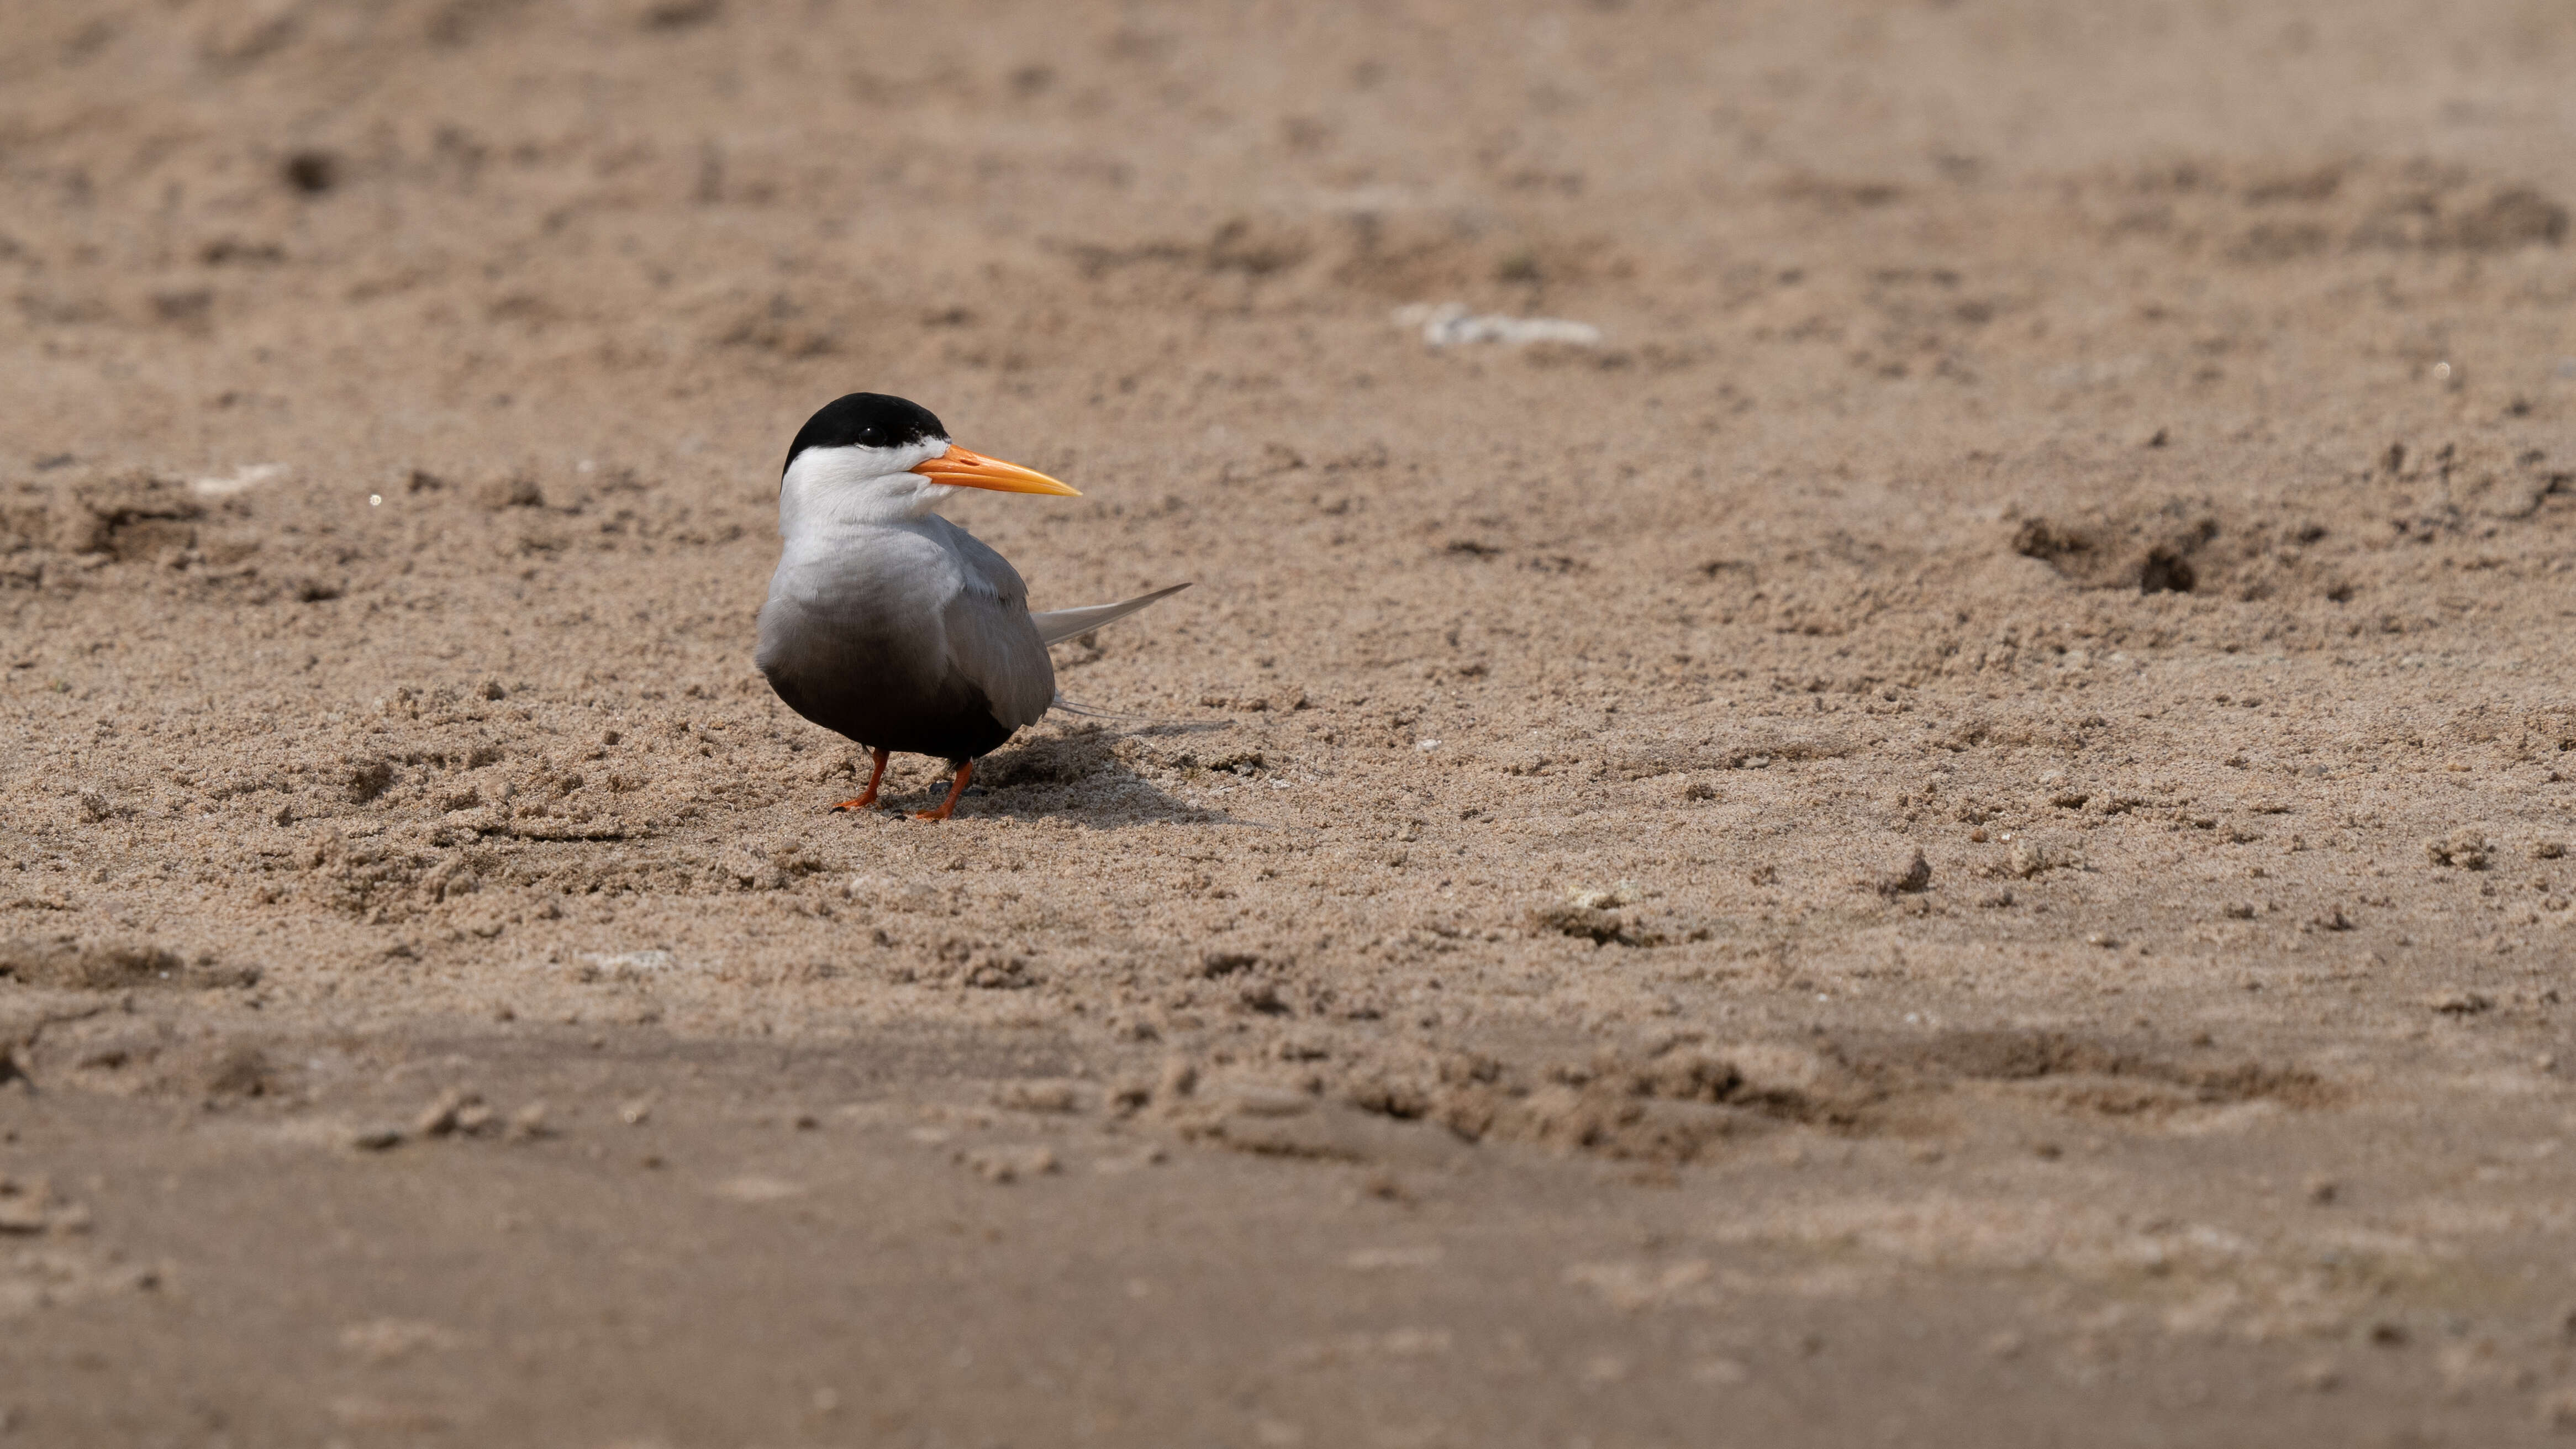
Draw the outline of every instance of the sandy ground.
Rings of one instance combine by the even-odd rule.
[[[2576,1432],[2576,687],[2576,12],[2544,0],[1334,7],[493,0],[18,4],[0,72],[0,1438],[11,1444],[915,1445],[2514,1444]],[[923,401],[970,447],[1065,476],[1084,499],[977,498],[951,511],[1017,562],[1043,608],[1198,586],[1058,654],[1070,715],[994,754],[952,823],[835,815],[855,752],[785,711],[750,666],[785,441],[814,406],[860,387]],[[1442,303],[1597,326],[1600,343],[1428,345],[1394,310]],[[902,760],[896,797],[935,800],[936,763]]]

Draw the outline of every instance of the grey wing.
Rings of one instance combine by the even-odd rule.
[[[963,570],[962,588],[944,607],[943,616],[953,666],[987,695],[999,723],[1014,729],[1037,722],[1046,714],[1054,698],[1055,684],[1051,659],[1028,610],[1025,584],[1006,559],[962,528],[950,529]]]

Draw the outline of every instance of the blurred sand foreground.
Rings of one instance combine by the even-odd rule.
[[[2576,12],[2554,0],[1344,7],[436,0],[13,4],[0,58],[0,1426],[28,1444],[827,1445],[2517,1444],[2576,1430],[2576,679]],[[813,406],[858,387],[923,401],[970,447],[1066,477],[1084,499],[977,498],[955,509],[1056,608],[1196,579],[1179,599],[1058,652],[1066,693],[1120,719],[1064,718],[993,756],[952,824],[840,816],[854,751],[787,713],[749,666],[784,444]],[[1555,317],[1601,334],[1433,347],[1395,312],[1434,319]],[[896,798],[936,799],[932,762],[902,760]]]

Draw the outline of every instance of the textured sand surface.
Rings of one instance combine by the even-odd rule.
[[[2510,1444],[2576,1432],[2576,1058],[2576,13],[2552,3],[1175,6],[666,0],[20,4],[0,49],[0,1434],[35,1444]],[[1065,692],[1086,705],[989,756],[953,822],[828,815],[863,756],[785,710],[750,666],[785,441],[818,403],[862,387],[922,401],[969,447],[1065,477],[1084,499],[972,498],[950,513],[1016,561],[1041,609],[1198,586],[1056,654]],[[1397,308],[1439,304],[1595,326],[1602,340],[1432,347]],[[935,762],[900,759],[894,801],[936,800]]]

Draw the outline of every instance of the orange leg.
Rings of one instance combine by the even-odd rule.
[[[945,820],[949,818],[967,786],[973,770],[973,760],[957,763],[952,787],[945,800],[938,806],[930,810],[917,812],[914,818],[922,820]]]
[[[874,804],[878,797],[879,786],[888,763],[890,751],[883,749],[873,750],[874,765],[868,786],[861,796],[841,802],[832,807],[833,812],[864,809]]]

